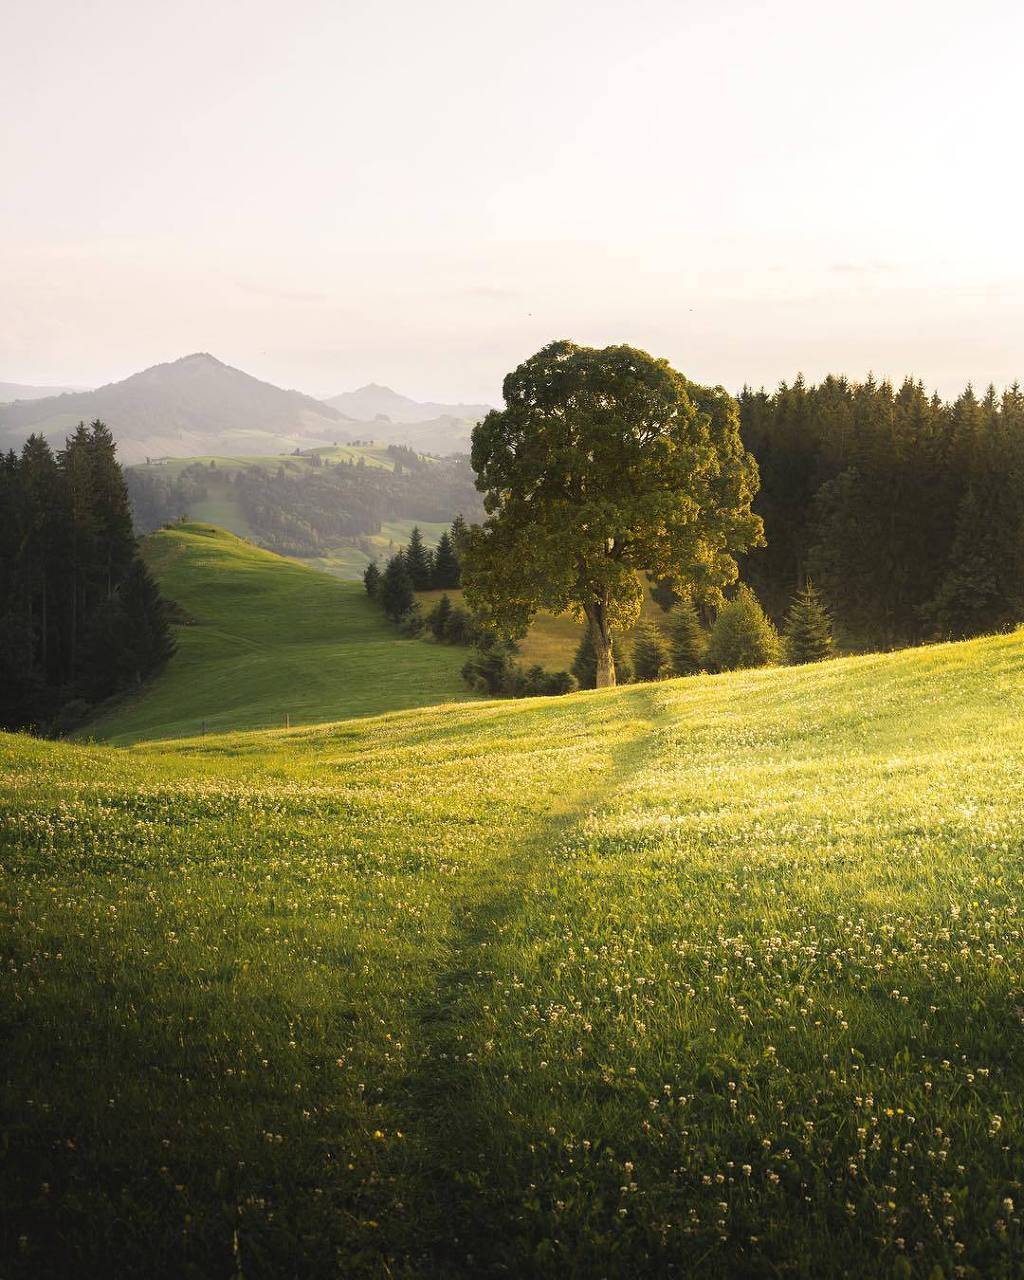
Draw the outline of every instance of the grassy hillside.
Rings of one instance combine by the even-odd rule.
[[[0,737],[0,935],[6,940],[0,1011],[4,1042],[3,1275],[134,1275],[1015,1277],[1021,1275],[1024,1127],[1024,635],[966,644],[526,702],[435,708],[323,727],[114,749]],[[214,534],[192,530],[182,556]]]
[[[286,713],[293,724],[313,723],[468,698],[469,694],[458,673],[465,656],[458,651],[400,638],[368,601],[360,584],[343,582],[257,548],[214,526],[190,523],[163,530],[145,539],[144,555],[164,591],[194,621],[177,632],[179,650],[164,673],[142,695],[87,728],[88,735],[114,742],[196,733],[205,719],[209,731],[283,725]]]

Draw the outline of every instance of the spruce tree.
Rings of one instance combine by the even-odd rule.
[[[363,573],[363,583],[366,591],[371,600],[376,600],[381,580],[381,574],[375,561],[371,561],[366,566]]]
[[[997,536],[989,513],[982,508],[972,487],[968,489],[960,508],[956,535],[945,572],[930,611],[940,635],[946,638],[961,639],[998,630],[1009,621],[1006,611],[1006,600],[999,584],[1000,559],[996,542]]]
[[[447,530],[441,534],[433,559],[432,585],[436,589],[449,590],[458,588],[460,579],[459,563],[453,544],[451,535]]]
[[[789,663],[800,664],[820,661],[833,656],[834,649],[831,619],[818,592],[809,580],[805,587],[795,597],[785,619],[784,630],[785,653]]]
[[[141,557],[137,555],[132,561],[118,587],[117,594],[127,622],[126,650],[128,655],[124,668],[127,682],[136,684],[161,669],[175,652],[176,644],[169,621],[166,603],[160,594],[158,586]]]
[[[669,653],[670,665],[674,674],[681,676],[694,674],[703,669],[707,650],[707,637],[701,625],[691,598],[685,597],[679,604],[673,613],[670,624]]]
[[[110,431],[102,421],[97,420],[90,424],[88,442],[91,464],[95,511],[97,554],[97,574],[103,592],[109,597],[136,555],[136,542],[133,528],[130,501],[122,470],[116,458],[116,446]]]
[[[404,552],[405,566],[414,591],[428,591],[432,585],[432,556],[424,545],[421,532],[418,526],[414,526],[410,536],[409,543]]]
[[[642,623],[634,630],[632,650],[634,677],[640,681],[651,681],[659,679],[666,671],[668,664],[668,651],[660,630],[648,623]]]
[[[377,596],[387,617],[397,622],[410,612],[415,602],[412,581],[407,569],[404,555],[398,554],[390,559],[381,578]]]
[[[592,636],[588,626],[584,630],[570,669],[580,689],[592,689],[596,687],[597,671],[596,655]]]
[[[448,631],[452,613],[452,606],[449,596],[445,592],[426,618],[426,624],[436,639],[440,641],[447,639]]]
[[[721,671],[767,665],[778,661],[780,650],[779,639],[775,628],[766,616],[753,592],[742,584],[733,598],[721,608],[710,635],[707,655],[709,666],[714,670]]]

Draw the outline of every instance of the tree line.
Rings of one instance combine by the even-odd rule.
[[[173,651],[167,608],[138,553],[128,492],[111,433],[101,421],[79,425],[56,455],[42,435],[31,435],[18,455],[12,451],[0,457],[0,727],[68,728],[85,717],[94,705],[120,691],[135,686],[159,669]]]
[[[764,544],[738,557],[743,579],[755,589],[773,617],[780,618],[792,593],[812,578],[828,603],[844,646],[852,648],[887,647],[944,638],[962,638],[1006,628],[1024,619],[1024,391],[1015,384],[1000,396],[992,388],[980,399],[970,387],[950,403],[926,393],[921,383],[908,378],[896,389],[891,383],[831,377],[809,386],[801,378],[770,393],[745,389],[738,398],[743,444],[756,458],[761,484],[751,507],[764,523]]]
[[[283,554],[306,556],[322,555],[341,543],[379,533],[385,521],[407,519],[435,522],[449,520],[453,511],[476,511],[478,507],[472,476],[464,460],[450,459],[427,462],[411,451],[396,448],[392,456],[395,470],[367,465],[363,458],[333,462],[322,460],[321,465],[301,470],[256,466],[237,471],[229,483],[252,530],[254,539],[270,550]]]
[[[196,504],[205,500],[208,495],[208,479],[210,468],[198,462],[189,465],[176,474],[163,474],[138,467],[128,467],[123,470],[132,511],[135,530],[140,535],[154,531],[170,523],[185,519]]]

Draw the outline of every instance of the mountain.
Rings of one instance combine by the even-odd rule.
[[[32,401],[84,390],[80,387],[60,386],[49,386],[45,387],[6,382],[0,382],[0,404],[16,401]]]
[[[325,403],[356,419],[366,422],[375,420],[379,415],[386,416],[393,423],[418,423],[447,417],[479,421],[492,407],[485,404],[446,404],[434,402],[418,402],[385,386],[371,383],[351,392],[346,392],[328,399]]]
[[[469,434],[473,425],[486,415],[492,406],[484,404],[460,403],[418,402],[385,386],[370,383],[354,391],[340,394],[324,402],[364,423],[372,423],[374,438],[386,443],[404,444],[422,451],[435,452],[452,452],[468,448]]]
[[[346,415],[338,409],[295,391],[281,389],[225,364],[206,353],[198,353],[148,369],[92,391],[69,393],[0,406],[0,448],[19,447],[28,434],[39,431],[58,446],[79,421],[101,418],[114,433],[122,461],[131,462],[150,456],[189,456],[215,454],[274,454],[297,448],[321,446],[351,438]]]

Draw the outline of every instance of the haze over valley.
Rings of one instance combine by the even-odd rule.
[[[4,386],[18,392],[18,384],[0,384],[0,448],[19,448],[29,434],[38,432],[58,447],[80,421],[103,420],[114,433],[122,460],[131,463],[153,457],[276,454],[360,439],[407,445],[423,452],[450,453],[467,452],[471,428],[490,406],[418,402],[374,383],[325,401],[257,379],[205,353],[197,353],[141,371],[124,380],[92,390],[19,388],[36,394],[10,395],[11,403],[2,403]]]

